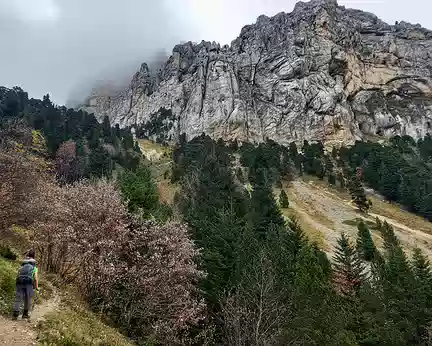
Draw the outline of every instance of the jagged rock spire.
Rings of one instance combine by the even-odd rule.
[[[349,142],[362,137],[402,135],[406,134],[418,138],[432,131],[432,79],[430,67],[432,63],[432,34],[430,30],[403,22],[394,26],[386,24],[372,14],[339,6],[335,0],[314,0],[298,3],[292,13],[280,13],[273,17],[260,16],[255,25],[245,26],[230,46],[220,47],[217,43],[205,42],[194,44],[190,42],[176,46],[156,79],[144,63],[129,87],[110,100],[91,110],[102,118],[106,114],[115,122],[125,126],[149,122],[162,108],[172,111],[171,123],[166,138],[176,139],[183,132],[190,138],[205,132],[216,138],[262,141],[268,138],[285,144],[295,140],[323,140],[334,143]]]

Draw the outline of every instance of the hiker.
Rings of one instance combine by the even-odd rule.
[[[32,298],[34,294],[34,290],[39,291],[38,280],[38,269],[36,265],[35,254],[35,250],[31,248],[26,255],[20,269],[19,268],[18,275],[16,281],[16,298],[14,306],[13,315],[13,319],[17,319],[20,313],[21,302],[24,302],[24,306],[22,318],[27,320],[29,317],[29,311],[31,308]]]

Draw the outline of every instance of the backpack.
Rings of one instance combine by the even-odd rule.
[[[29,285],[33,284],[33,274],[35,267],[35,263],[24,263],[21,267],[18,273],[18,275],[16,283],[21,285],[25,285],[29,284]]]

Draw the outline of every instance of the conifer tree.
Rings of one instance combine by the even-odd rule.
[[[366,224],[362,221],[359,222],[358,229],[356,248],[358,253],[362,259],[369,262],[374,260],[377,250],[372,239],[371,234]]]
[[[252,182],[253,190],[251,196],[251,202],[250,218],[252,225],[252,227],[255,231],[258,237],[262,240],[266,239],[267,230],[271,227],[281,228],[284,227],[285,222],[277,205],[273,194],[271,186],[267,177],[267,171],[264,169],[258,169]]]
[[[288,197],[285,191],[282,189],[280,193],[279,199],[279,203],[282,209],[283,207],[284,209],[289,207],[289,202]]]
[[[294,161],[294,163],[299,175],[302,176],[303,174],[303,168],[304,156],[302,154],[298,154]]]
[[[293,161],[294,163],[294,159],[291,159],[289,151],[284,147],[283,146],[283,150],[282,154],[280,172],[282,177],[284,177],[291,173],[291,167]]]
[[[128,150],[129,149],[133,149],[134,147],[134,142],[132,134],[129,132],[125,134],[123,140],[123,145],[124,149]]]
[[[430,324],[432,320],[432,269],[429,261],[419,248],[415,248],[413,254],[411,265],[414,276],[414,292],[413,296],[415,300],[413,311],[415,315],[417,338],[420,340],[424,339],[427,333],[427,328],[430,328]]]
[[[119,124],[116,124],[115,127],[114,131],[114,135],[119,139],[121,138],[121,130]]]
[[[341,309],[337,302],[334,292],[331,288],[329,274],[328,270],[322,265],[323,260],[320,258],[323,252],[317,252],[313,246],[305,245],[299,251],[297,256],[296,267],[293,283],[293,291],[291,297],[290,316],[289,321],[286,325],[284,332],[283,344],[288,345],[294,344],[305,345],[354,345],[352,337],[347,335],[344,325],[346,321]]]
[[[358,180],[357,176],[353,175],[349,182],[348,187],[350,193],[353,201],[354,203],[359,209],[362,213],[367,213],[371,205],[371,203],[367,198],[364,190],[359,179]]]
[[[335,184],[336,186],[336,179],[334,175],[335,174],[329,174],[328,177],[328,182],[329,184],[334,186]]]
[[[382,223],[377,217],[377,224],[378,230],[379,230],[384,241],[384,248],[388,251],[394,250],[395,249],[400,248],[400,242],[396,235],[395,235],[393,227],[388,224],[386,220]]]
[[[233,287],[235,281],[237,258],[236,248],[245,229],[248,199],[245,193],[235,183],[231,166],[231,159],[225,150],[221,147],[215,146],[213,141],[207,137],[199,137],[188,143],[184,141],[178,149],[178,162],[184,175],[181,180],[182,189],[178,199],[179,208],[191,229],[191,234],[196,244],[202,250],[199,259],[199,265],[208,275],[200,282],[200,286],[211,310],[220,308],[220,298]]]
[[[243,184],[245,183],[245,181],[242,169],[243,168],[239,167],[238,168],[236,171],[236,176],[240,183]]]
[[[432,272],[430,262],[427,258],[422,252],[419,248],[415,248],[413,253],[412,264],[413,271],[417,279],[418,279],[426,284],[431,284],[432,282]]]
[[[102,130],[104,138],[104,141],[107,143],[113,143],[113,135],[111,125],[108,116],[105,116],[103,120],[102,126]]]
[[[291,159],[295,162],[296,159],[298,155],[298,150],[297,146],[295,142],[291,142],[289,146],[289,152]]]
[[[151,172],[149,168],[145,166],[141,166],[134,171],[127,170],[122,173],[119,178],[119,183],[122,195],[122,196],[127,203],[129,211],[133,213],[142,212],[144,216],[148,218],[150,216],[150,212],[156,209],[158,205],[159,197],[156,185],[151,175]]]
[[[338,155],[338,151],[335,146],[334,148],[333,146],[332,151],[332,158],[336,160]]]
[[[96,146],[98,147],[93,148],[89,155],[89,159],[88,174],[93,175],[98,177],[107,176],[111,173],[113,167],[113,163],[108,152],[101,146]]]
[[[325,171],[326,175],[330,175],[333,174],[334,166],[334,165],[330,157],[326,156],[325,157]]]
[[[335,283],[342,294],[349,295],[355,294],[365,278],[365,267],[354,248],[348,237],[343,232],[338,240],[334,259],[335,265]]]
[[[345,180],[342,172],[339,172],[338,175],[338,179],[340,186],[340,188],[344,189],[345,187]]]
[[[135,142],[134,149],[134,151],[140,154],[142,154],[142,152],[138,142]]]

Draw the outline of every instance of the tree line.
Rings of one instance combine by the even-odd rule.
[[[27,93],[20,88],[16,87],[12,89],[0,88],[0,126],[5,127],[7,122],[20,120],[25,124],[42,133],[46,142],[47,156],[51,159],[55,160],[58,179],[64,183],[71,183],[84,178],[110,176],[117,165],[127,169],[134,169],[138,166],[141,154],[139,147],[134,141],[130,130],[120,129],[118,125],[111,127],[108,117],[103,118],[103,123],[99,123],[93,114],[89,114],[81,110],[69,109],[63,106],[57,106],[52,103],[48,95],[44,96],[42,100],[29,98]]]
[[[429,135],[417,141],[408,136],[396,136],[390,139],[388,143],[381,144],[374,142],[357,141],[351,146],[333,147],[331,152],[325,152],[322,142],[310,143],[305,140],[299,149],[295,142],[286,147],[270,140],[256,146],[250,143],[245,143],[239,147],[236,143],[229,147],[235,152],[239,153],[242,166],[248,168],[249,174],[253,176],[257,169],[263,168],[268,171],[270,180],[279,187],[281,185],[280,180],[290,180],[295,175],[308,174],[349,191],[355,204],[365,213],[370,207],[370,202],[367,198],[364,189],[365,185],[375,190],[389,201],[399,203],[408,210],[426,218],[432,221],[432,137]]]

